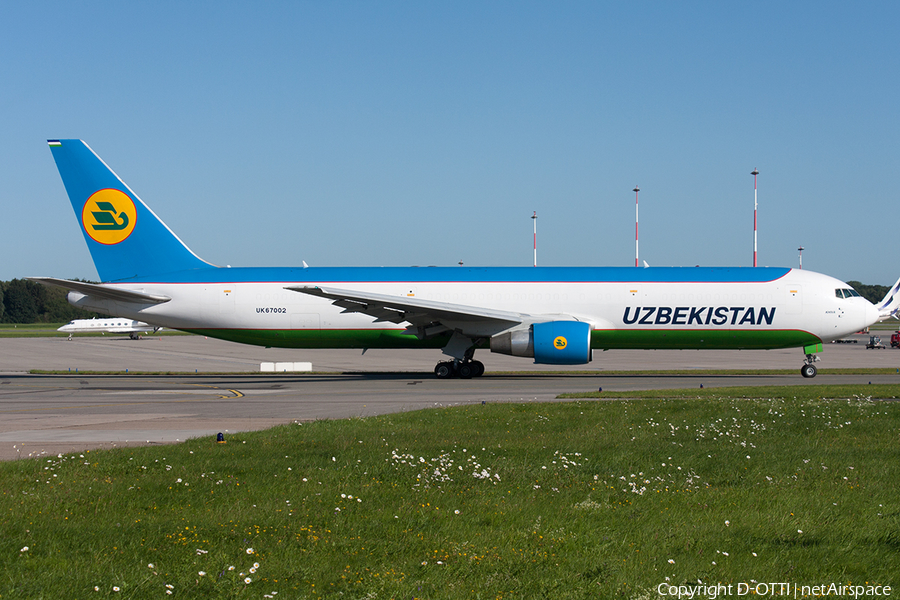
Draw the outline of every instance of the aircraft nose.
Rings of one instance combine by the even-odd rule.
[[[866,326],[872,325],[878,321],[880,316],[877,308],[871,303],[866,302],[865,311],[865,320]]]

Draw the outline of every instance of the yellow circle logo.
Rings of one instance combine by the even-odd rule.
[[[132,233],[136,222],[136,208],[131,198],[122,191],[114,189],[103,189],[94,193],[85,203],[82,213],[82,223],[85,230],[91,238],[101,244],[112,245],[122,242]]]
[[[559,336],[554,339],[554,345],[555,349],[561,350],[566,348],[567,344],[567,340],[564,336]]]

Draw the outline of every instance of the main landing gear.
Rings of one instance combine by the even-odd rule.
[[[458,377],[464,379],[468,379],[474,377],[479,377],[484,374],[485,368],[482,362],[474,360],[465,360],[463,361],[455,360],[453,361],[443,361],[438,363],[434,368],[434,372],[437,377],[443,379],[454,377]]]
[[[817,354],[806,354],[805,364],[801,367],[800,371],[801,375],[805,378],[811,378],[815,377],[817,373],[817,369],[813,363],[819,360]]]

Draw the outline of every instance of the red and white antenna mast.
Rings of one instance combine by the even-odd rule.
[[[638,210],[638,194],[640,190],[637,185],[633,190],[635,193],[635,267],[639,267],[639,257],[638,234],[638,223],[639,219]]]
[[[754,222],[753,245],[753,267],[757,267],[757,211],[758,207],[757,196],[757,177],[759,173],[755,167],[751,173],[754,177]]]
[[[532,218],[533,222],[534,238],[534,247],[533,266],[537,267],[537,260],[536,237],[536,219],[537,221],[536,211],[534,211]]]

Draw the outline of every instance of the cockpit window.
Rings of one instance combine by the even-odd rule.
[[[835,290],[836,298],[843,298],[860,297],[860,294],[851,288],[840,288]]]

